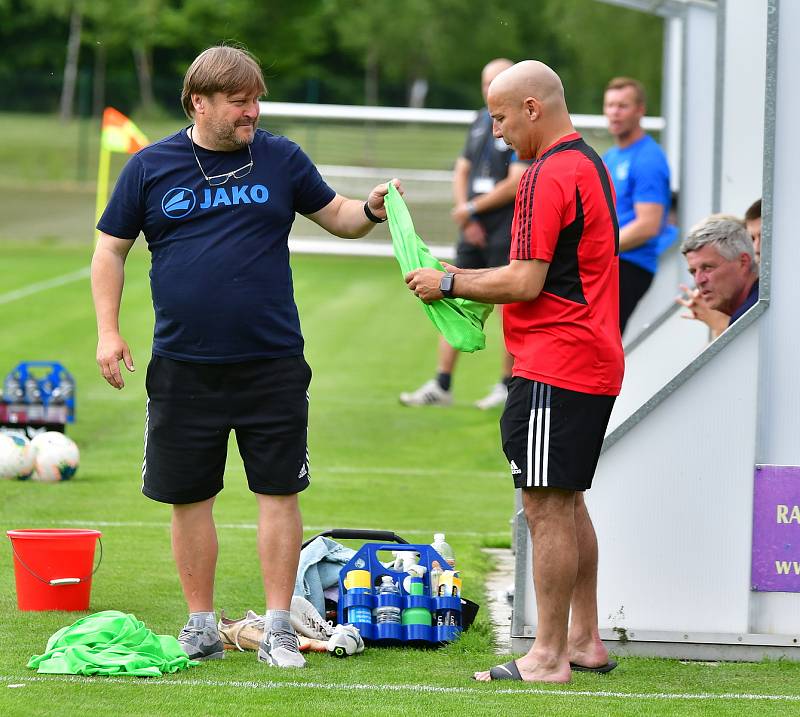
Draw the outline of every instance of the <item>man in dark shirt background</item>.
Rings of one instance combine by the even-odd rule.
[[[529,163],[517,161],[513,149],[492,135],[492,120],[484,107],[471,125],[462,155],[456,160],[453,181],[454,207],[451,214],[459,229],[460,235],[455,262],[459,267],[473,269],[497,267],[508,263],[511,227],[515,196],[520,179]],[[460,353],[443,338],[439,338],[436,376],[414,391],[401,393],[400,402],[407,406],[449,406],[452,402],[452,377]],[[506,398],[513,360],[503,347],[501,377],[486,396],[474,404],[480,409],[489,409],[503,404]],[[512,61],[503,58],[493,60],[484,67],[481,77],[483,97],[485,101],[489,85],[496,76],[513,65]]]

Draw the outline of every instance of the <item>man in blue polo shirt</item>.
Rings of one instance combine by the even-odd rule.
[[[603,157],[611,175],[616,194],[616,207],[620,229],[620,329],[623,333],[629,318],[652,282],[658,263],[658,254],[670,244],[665,235],[668,231],[667,220],[671,200],[669,168],[663,150],[641,127],[640,122],[646,111],[644,87],[636,79],[618,76],[608,83],[604,96],[604,111],[615,146],[608,150]]]
[[[92,285],[98,328],[97,362],[106,381],[119,390],[125,385],[118,362],[134,371],[132,355],[118,328],[125,259],[140,231],[152,255],[151,286],[155,317],[153,355],[146,373],[147,403],[142,492],[152,499],[172,505],[172,546],[190,616],[178,640],[192,659],[212,659],[224,656],[213,605],[213,587],[218,548],[212,511],[215,498],[222,488],[229,432],[234,429],[251,491],[256,494],[259,509],[258,542],[267,606],[259,660],[276,667],[301,667],[305,664],[288,616],[303,535],[297,495],[310,484],[307,445],[308,391],[312,372],[303,357],[303,340],[294,299],[287,238],[297,211],[339,237],[361,237],[385,219],[386,184],[374,188],[365,202],[344,198],[328,186],[306,154],[290,140],[258,129],[259,99],[266,91],[261,69],[253,56],[236,47],[212,47],[200,54],[186,72],[181,100],[192,125],[138,152],[124,168],[98,227],[101,233],[92,262]]]

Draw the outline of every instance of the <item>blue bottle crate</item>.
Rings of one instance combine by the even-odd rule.
[[[363,639],[374,646],[383,646],[408,644],[433,645],[455,641],[461,635],[461,597],[446,596],[430,597],[430,574],[432,562],[437,560],[442,567],[447,565],[446,561],[431,545],[365,543],[340,571],[339,582],[338,623],[352,624],[359,629]],[[349,608],[366,608],[370,610],[387,605],[399,607],[403,610],[411,608],[423,608],[431,612],[433,625],[384,623],[349,621]],[[423,583],[424,595],[408,595],[401,584],[408,574],[384,567],[378,559],[378,551],[400,550],[418,553],[420,557],[419,564],[426,567]],[[369,571],[373,593],[366,593],[357,589],[348,592],[343,585],[347,573],[354,570]],[[376,587],[383,575],[389,575],[400,587],[400,596],[373,594]],[[438,610],[448,616],[453,624],[437,626],[436,617]]]
[[[61,363],[50,361],[22,361],[3,378],[2,391],[0,398],[0,425],[24,427],[36,427],[41,430],[43,426],[48,430],[59,430],[63,432],[65,424],[75,422],[75,379]],[[36,392],[34,395],[28,394],[31,389]]]

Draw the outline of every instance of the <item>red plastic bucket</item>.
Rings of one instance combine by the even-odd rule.
[[[101,537],[100,531],[85,529],[26,529],[6,531],[13,546],[18,609],[25,611],[60,610],[67,611],[83,611],[89,608],[92,575],[98,569],[93,567],[96,541]],[[102,542],[99,559],[102,560]]]

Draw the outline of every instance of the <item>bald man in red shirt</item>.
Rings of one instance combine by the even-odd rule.
[[[596,596],[598,542],[582,495],[591,485],[614,401],[620,390],[625,362],[619,328],[619,235],[613,186],[602,161],[573,128],[558,75],[545,64],[527,59],[500,74],[490,86],[488,100],[494,133],[513,147],[520,159],[535,159],[520,182],[516,200],[509,265],[495,269],[463,270],[447,264],[445,274],[431,269],[416,270],[405,277],[410,290],[427,302],[455,296],[504,305],[504,335],[515,365],[501,424],[503,445],[515,486],[519,488],[534,547],[533,570],[538,615],[536,640],[527,655],[473,676],[478,680],[514,679],[535,682],[568,682],[573,670],[607,672],[616,667],[599,637]]]

